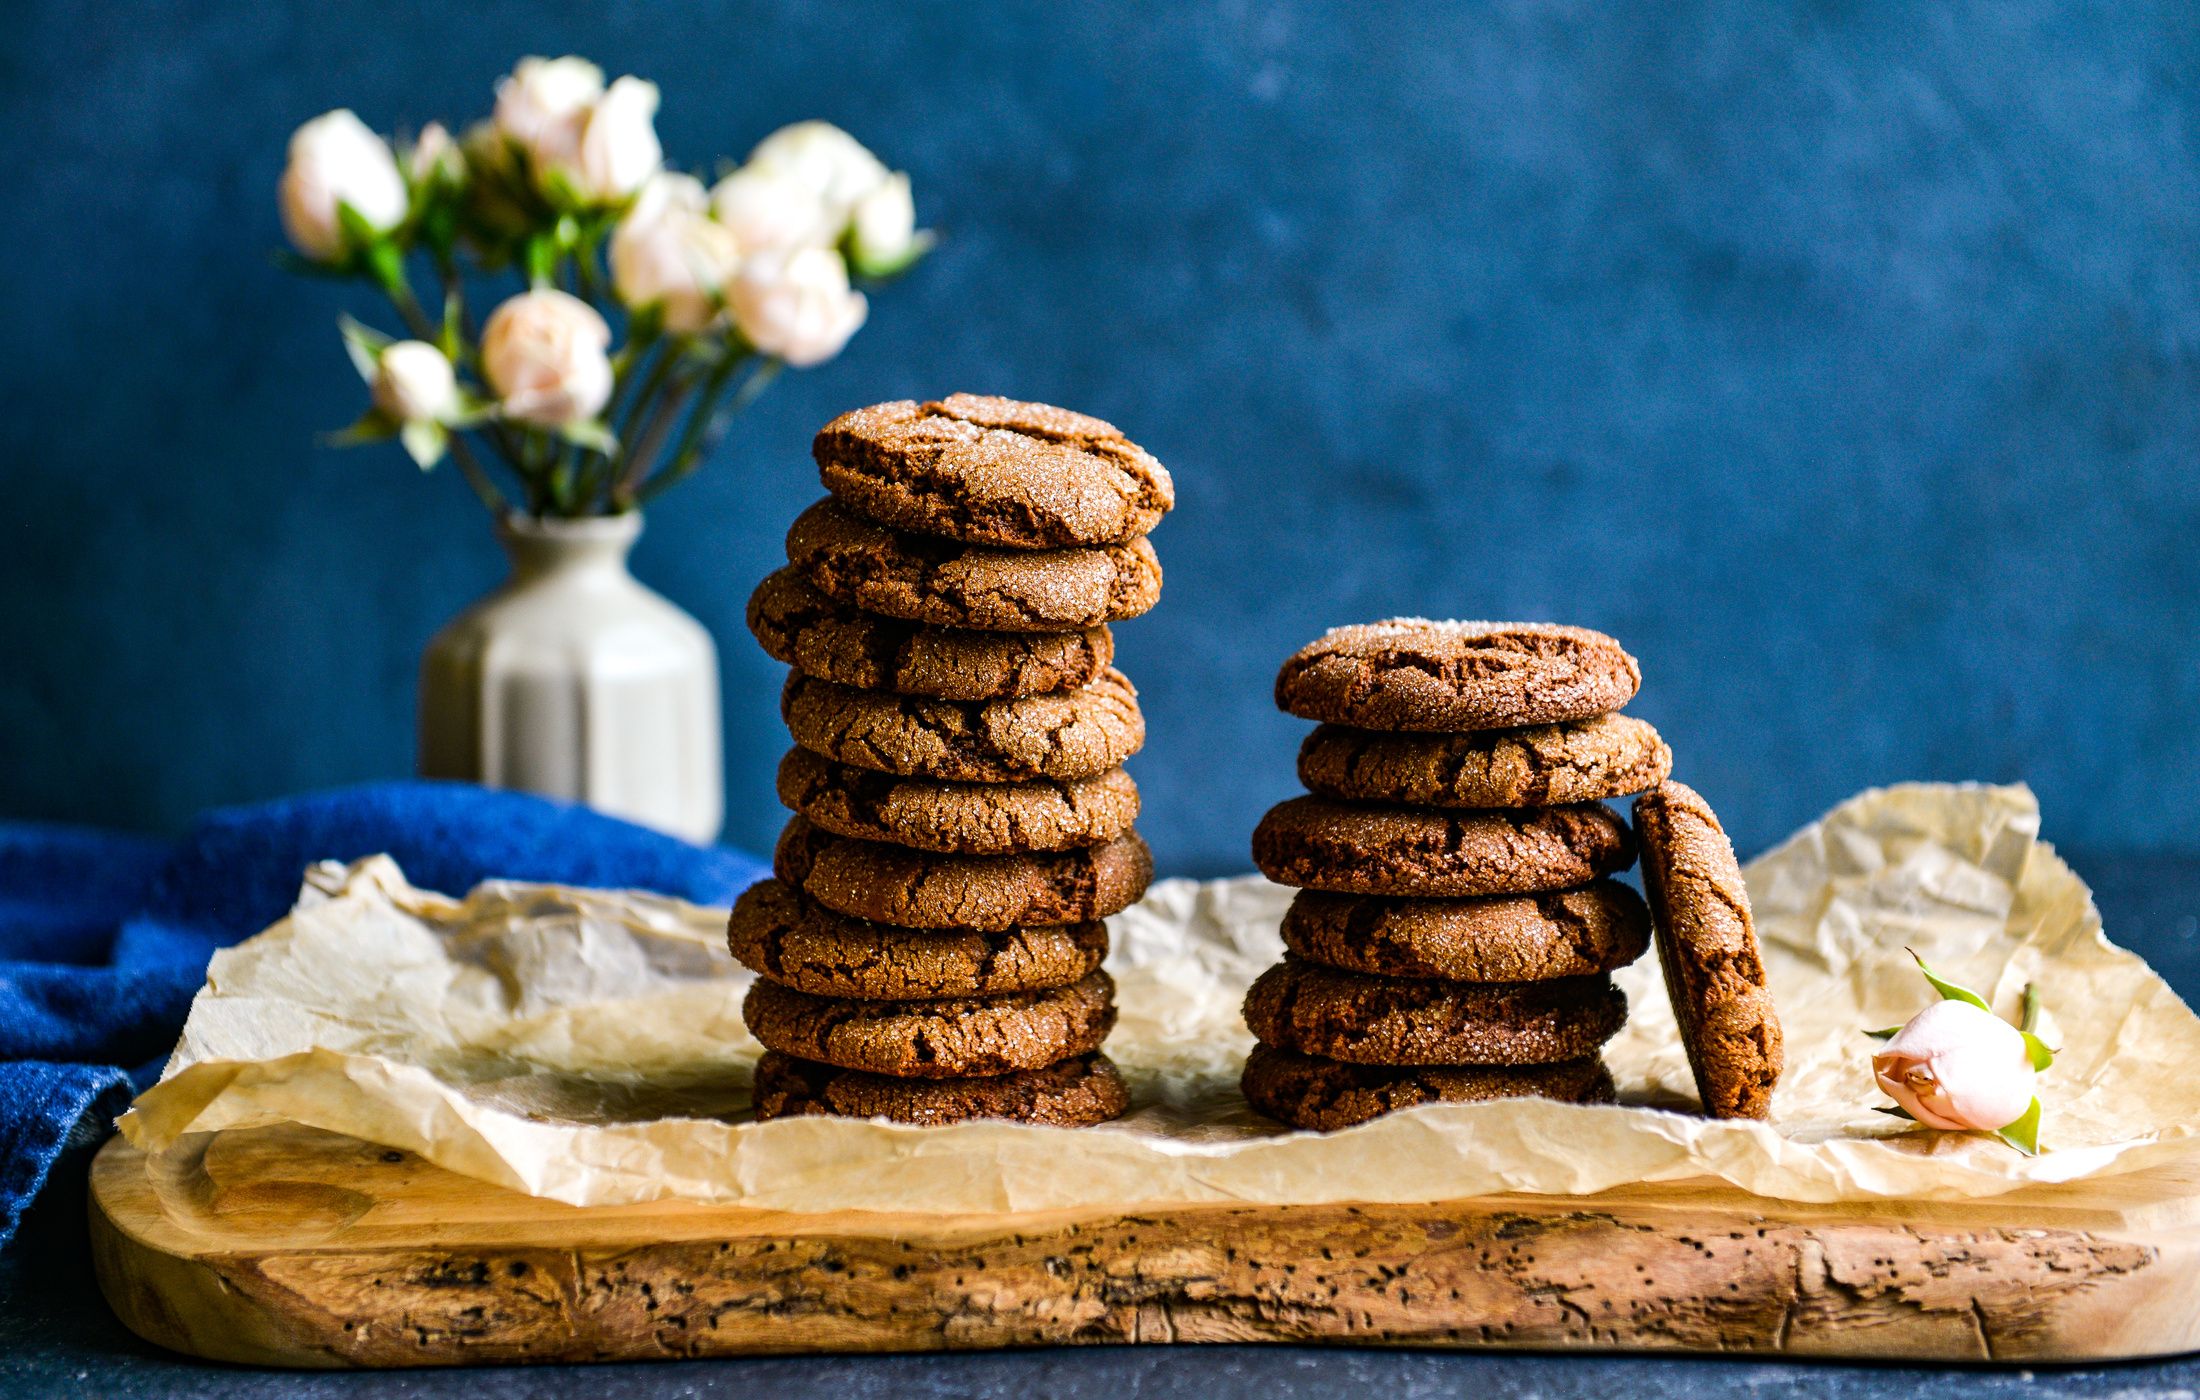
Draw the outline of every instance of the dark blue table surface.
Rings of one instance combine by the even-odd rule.
[[[2200,1390],[2200,1357],[2157,1363],[2029,1370],[1772,1363],[1748,1360],[1260,1347],[1117,1347],[951,1355],[737,1360],[606,1366],[360,1373],[266,1372],[202,1363],[161,1351],[127,1333],[111,1316],[93,1282],[84,1241],[82,1170],[34,1211],[17,1246],[0,1257],[0,1396],[50,1395],[259,1397],[384,1396],[664,1396],[998,1397],[1008,1400],[1093,1396],[1117,1400],[1225,1400],[1345,1394],[1400,1400],[1439,1395],[1532,1394],[1545,1397],[1678,1396],[1886,1396],[1956,1386],[1980,1396],[2190,1398]],[[2146,956],[2189,1002],[2200,997],[2200,857],[2075,857],[2072,861],[2095,888],[2112,938]]]

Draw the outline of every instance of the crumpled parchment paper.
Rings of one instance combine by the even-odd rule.
[[[1122,1020],[1107,1046],[1132,1083],[1134,1111],[1119,1123],[1079,1132],[991,1122],[926,1129],[840,1119],[747,1120],[747,1092],[757,1047],[738,1014],[749,978],[724,951],[722,912],[655,897],[492,882],[461,901],[411,888],[387,857],[315,868],[291,916],[216,958],[164,1077],[120,1122],[133,1144],[157,1150],[192,1132],[291,1120],[410,1150],[454,1171],[577,1205],[680,1197],[784,1210],[1004,1211],[1205,1201],[1288,1203],[1439,1200],[1499,1191],[1581,1195],[1625,1183],[1712,1178],[1764,1196],[1803,1201],[1979,1197],[2194,1157],[2200,1109],[2200,1021],[2139,958],[2106,942],[2088,889],[2038,836],[2039,811],[2027,788],[1915,784],[1862,793],[1750,865],[1746,874],[1786,1035],[1788,1066],[1769,1125],[1689,1117],[1694,1092],[1653,956],[1621,974],[1633,1014],[1607,1053],[1623,1103],[1592,1107],[1532,1101],[1426,1106],[1332,1135],[1291,1133],[1250,1113],[1235,1080],[1249,1038],[1237,1013],[1245,985],[1281,953],[1276,925],[1291,893],[1257,878],[1164,882],[1112,923]],[[2043,1036],[2062,1053],[2042,1082],[2047,1153],[2032,1159],[1977,1135],[1932,1134],[1878,1113],[1864,1029],[1902,1023],[1931,997],[1903,948],[1909,946],[2007,1011],[2032,979],[2044,994]]]

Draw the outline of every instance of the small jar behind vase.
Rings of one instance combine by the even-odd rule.
[[[723,819],[718,668],[714,643],[699,622],[631,577],[625,560],[643,525],[638,513],[568,520],[508,516],[497,529],[513,567],[507,582],[438,631],[422,657],[418,769],[424,777],[458,779],[578,801],[603,811],[704,844],[716,840]]]

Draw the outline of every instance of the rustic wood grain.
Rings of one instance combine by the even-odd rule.
[[[205,1135],[156,1158],[111,1141],[93,1165],[92,1238],[101,1285],[124,1323],[156,1344],[212,1358],[283,1365],[385,1366],[1103,1343],[1266,1341],[1676,1351],[2012,1362],[2166,1355],[2200,1348],[2200,1181],[2161,1171],[1975,1203],[1838,1208],[1780,1205],[1715,1188],[1643,1187],[1582,1199],[1508,1197],[1401,1206],[1186,1206],[1125,1214],[980,1217],[860,1214],[797,1216],[679,1202],[579,1210],[458,1177],[413,1156],[302,1127]]]

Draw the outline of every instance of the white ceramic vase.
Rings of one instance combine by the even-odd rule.
[[[701,843],[715,841],[723,820],[718,666],[714,643],[699,622],[631,577],[625,561],[643,522],[634,513],[569,521],[513,517],[498,527],[513,570],[503,586],[455,618],[430,641],[421,664],[419,768],[422,776],[465,780],[568,799]]]

